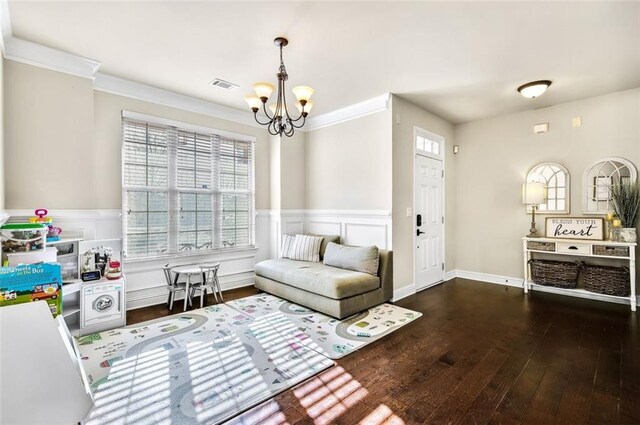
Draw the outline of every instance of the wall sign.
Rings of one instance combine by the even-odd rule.
[[[578,217],[571,218],[563,217],[547,217],[545,224],[545,236],[552,238],[577,239],[600,240],[604,240],[604,218]]]

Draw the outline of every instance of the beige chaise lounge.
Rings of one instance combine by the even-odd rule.
[[[392,251],[379,250],[379,264],[377,276],[365,273],[328,266],[320,262],[311,262],[292,260],[284,258],[263,261],[256,265],[256,274],[255,287],[261,290],[339,319],[341,319],[391,299],[393,294],[393,270]],[[320,252],[321,261],[329,242],[339,243],[340,236],[324,236]]]

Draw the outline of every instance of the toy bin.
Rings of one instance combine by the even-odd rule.
[[[30,223],[16,223],[14,224],[7,224],[0,226],[0,233],[2,258],[3,262],[7,259],[6,254],[11,253],[19,253],[43,250],[46,248],[46,238],[48,230],[47,226],[42,224]]]

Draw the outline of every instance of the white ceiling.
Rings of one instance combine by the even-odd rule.
[[[119,2],[105,1],[77,2],[9,2],[13,36],[102,61],[102,72],[245,110],[244,95],[251,92],[251,83],[261,80],[275,81],[279,54],[272,41],[275,36],[286,35],[290,41],[283,54],[290,77],[289,86],[305,84],[316,88],[314,114],[327,112],[388,92],[396,93],[455,124],[559,103],[640,86],[640,2],[366,2],[283,2],[210,2],[162,1]],[[535,100],[523,99],[515,90],[520,84],[537,79],[554,80],[547,94]],[[216,77],[239,84],[241,88],[228,92],[207,85]]]

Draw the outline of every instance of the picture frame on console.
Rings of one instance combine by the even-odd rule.
[[[545,221],[545,237],[563,239],[605,240],[605,231],[604,218],[590,217],[547,217]]]

